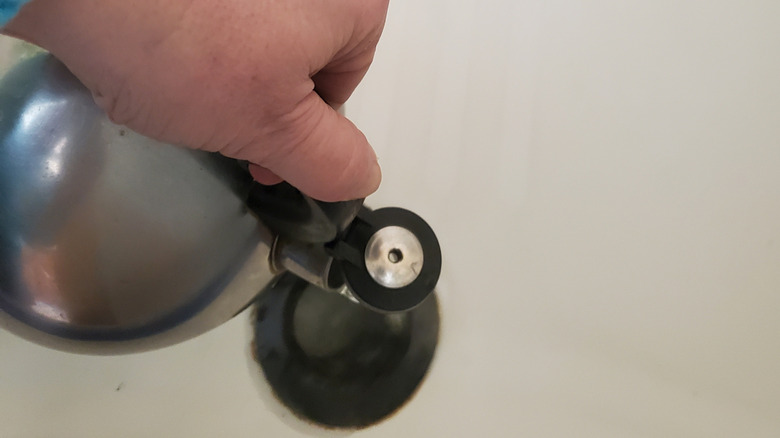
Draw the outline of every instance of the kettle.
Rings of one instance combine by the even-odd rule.
[[[164,144],[112,123],[94,102],[89,91],[52,55],[38,48],[28,49],[3,68],[0,77],[0,327],[31,341],[57,349],[88,354],[117,354],[155,349],[187,340],[223,323],[246,308],[260,292],[288,271],[328,292],[335,293],[378,312],[402,312],[414,308],[434,290],[441,268],[441,251],[433,230],[417,215],[401,208],[368,209],[362,200],[332,203],[316,202],[289,185],[263,186],[253,181],[244,163],[217,154]]]

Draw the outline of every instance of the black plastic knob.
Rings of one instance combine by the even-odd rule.
[[[247,204],[260,219],[267,226],[277,235],[286,239],[306,243],[326,243],[332,241],[349,226],[359,211],[363,203],[363,199],[339,202],[324,202],[315,200],[303,194],[296,188],[285,182],[276,185],[268,186],[253,182],[248,195]]]
[[[363,208],[350,226],[341,237],[328,245],[331,253],[337,261],[345,281],[354,296],[362,303],[378,311],[387,312],[397,312],[410,310],[420,304],[434,291],[440,275],[442,262],[441,251],[437,237],[429,225],[420,217],[411,211],[400,208],[384,208],[373,211]],[[416,277],[407,284],[391,285],[382,278],[367,265],[368,247],[374,237],[391,228],[397,228],[410,233],[419,243],[422,259],[415,271]],[[389,265],[399,262],[404,257],[402,252],[395,250],[391,243],[382,255],[388,257]]]

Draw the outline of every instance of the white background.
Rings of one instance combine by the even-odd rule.
[[[375,65],[346,109],[377,149],[385,178],[380,192],[368,200],[372,206],[402,205],[426,217],[440,236],[446,263],[439,289],[444,321],[441,343],[431,373],[413,401],[385,423],[353,435],[371,437],[453,436],[604,437],[780,437],[780,118],[780,4],[776,1],[611,1],[393,0]],[[209,334],[170,349],[125,357],[83,357],[47,350],[0,332],[0,437],[137,437],[141,436],[234,437],[335,435],[298,422],[272,401],[249,356],[248,316],[244,314]]]

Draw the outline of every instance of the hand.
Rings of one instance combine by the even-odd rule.
[[[32,0],[2,32],[30,41],[52,52],[91,90],[98,105],[117,123],[164,142],[216,152],[252,163],[249,167],[256,180],[267,185],[285,179],[305,193],[326,202],[363,197],[375,191],[382,177],[375,155],[361,131],[334,110],[344,103],[367,72],[384,24],[388,0]]]

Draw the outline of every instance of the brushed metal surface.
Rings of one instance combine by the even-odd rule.
[[[242,196],[250,180],[234,161],[218,155],[161,144],[112,123],[94,103],[89,92],[56,59],[41,51],[25,56],[18,56],[0,79],[0,283],[0,324],[30,339],[57,348],[95,352],[134,351],[174,343],[216,326],[240,310],[273,276],[267,263],[272,236],[243,205]],[[244,283],[248,275],[255,281],[236,291],[236,284]],[[228,288],[231,294],[219,295]]]

